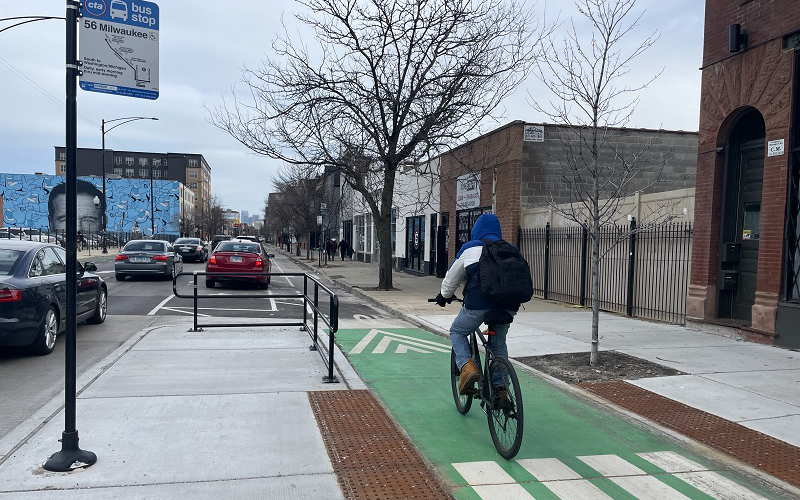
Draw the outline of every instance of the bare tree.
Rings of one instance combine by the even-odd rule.
[[[566,204],[550,203],[552,209],[585,228],[591,241],[591,261],[592,335],[590,365],[596,366],[599,356],[599,265],[602,257],[600,241],[603,227],[616,222],[622,201],[636,190],[644,190],[663,180],[663,170],[669,155],[650,153],[652,143],[658,133],[639,146],[624,148],[617,136],[630,119],[638,102],[637,93],[649,85],[659,74],[640,84],[631,86],[626,83],[632,62],[656,42],[659,34],[653,33],[630,43],[642,14],[635,12],[636,0],[577,0],[576,5],[582,22],[588,24],[590,29],[582,27],[580,37],[573,20],[564,39],[557,43],[549,36],[537,65],[537,75],[556,98],[545,105],[533,99],[533,106],[556,123],[564,124],[559,135],[563,145],[562,155],[553,159],[561,168],[561,180],[571,200]],[[615,233],[621,240],[631,233],[622,231]],[[661,222],[670,216],[665,214]]]
[[[309,257],[310,247],[310,232],[317,228],[316,219],[320,212],[321,192],[321,180],[313,171],[306,169],[296,169],[286,165],[274,176],[273,183],[276,191],[282,193],[282,202],[276,212],[280,214],[280,219],[286,221],[297,241],[306,241],[307,257]],[[300,245],[297,244],[297,255],[300,255]]]
[[[374,219],[380,248],[378,288],[392,289],[391,220],[391,214],[396,175],[401,165],[425,165],[425,160],[459,143],[466,134],[474,134],[483,120],[491,117],[503,99],[524,79],[534,60],[538,29],[532,13],[518,0],[300,0],[310,13],[296,17],[314,30],[319,53],[309,51],[306,40],[292,40],[287,33],[273,43],[274,58],[267,58],[261,69],[244,71],[243,80],[250,92],[247,103],[236,98],[232,106],[223,105],[211,111],[211,121],[256,153],[317,171],[325,166],[339,167],[347,183],[363,197]]]

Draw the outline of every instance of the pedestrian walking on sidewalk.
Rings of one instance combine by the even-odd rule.
[[[341,260],[344,261],[346,256],[348,255],[349,247],[349,243],[346,239],[342,239],[339,243],[339,249],[341,256]]]
[[[331,238],[326,245],[327,251],[328,260],[331,261],[335,259],[337,248],[337,244],[334,238]]]
[[[495,274],[502,274],[502,283],[513,282],[513,286],[529,287],[532,295],[532,283],[521,283],[526,280],[530,281],[530,275],[519,278],[519,269],[515,268],[514,275],[510,280],[508,275],[502,273],[503,266],[498,266],[487,269],[486,262],[493,259],[481,258],[485,254],[484,247],[511,249],[512,253],[517,249],[503,240],[499,219],[494,214],[486,213],[477,219],[471,232],[471,240],[462,246],[441,284],[441,289],[435,302],[442,307],[451,302],[455,292],[466,274],[467,280],[464,290],[463,306],[450,329],[450,336],[456,363],[461,371],[459,379],[459,392],[463,395],[471,391],[481,375],[471,357],[468,341],[469,337],[486,319],[489,314],[495,317],[504,315],[508,321],[504,324],[493,324],[496,333],[492,341],[492,350],[497,357],[508,358],[506,338],[510,325],[521,304],[513,299],[498,299],[497,289],[482,287],[481,271],[492,277],[491,282],[495,284]],[[492,381],[500,396],[506,391],[505,381],[501,379]],[[521,254],[518,259],[527,267]]]

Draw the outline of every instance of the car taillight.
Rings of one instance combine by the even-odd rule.
[[[166,261],[168,260],[168,256],[166,255],[155,255],[154,257],[153,255],[153,260],[160,261]]]
[[[116,262],[117,261],[126,260],[128,259],[128,256],[123,254],[117,254],[115,257]]]
[[[9,288],[0,289],[0,302],[12,302],[21,300],[22,291],[17,289]]]
[[[215,255],[211,255],[208,262],[211,264],[216,264],[216,257]]]
[[[257,258],[255,262],[255,267],[263,267],[263,262],[261,258]]]

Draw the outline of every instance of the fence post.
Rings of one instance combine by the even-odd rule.
[[[198,275],[196,270],[193,275],[193,331],[196,332],[200,331],[198,327]]]
[[[629,317],[633,315],[633,310],[635,270],[636,248],[636,218],[632,217],[630,225],[629,248],[628,276],[627,283],[627,289],[626,312]]]
[[[548,300],[549,278],[550,254],[550,224],[548,221],[545,228],[545,256],[543,280],[543,299]]]
[[[328,375],[322,379],[324,383],[337,383],[339,382],[337,378],[334,374],[334,352],[335,347],[334,340],[334,334],[338,329],[338,299],[334,296],[330,296],[330,302],[329,306],[331,325],[328,333],[329,337],[328,354]]]
[[[318,333],[318,307],[319,289],[319,285],[315,280],[314,285],[314,303],[313,319],[314,323],[313,332],[313,341],[310,347],[311,351],[317,351]]]
[[[307,323],[307,317],[308,295],[308,277],[304,272],[303,303],[303,326],[299,327],[301,331],[305,330],[306,331],[308,330]]]
[[[580,279],[580,287],[579,300],[580,306],[585,307],[586,297],[587,266],[588,242],[588,232],[586,226],[582,224],[581,229],[581,246]]]

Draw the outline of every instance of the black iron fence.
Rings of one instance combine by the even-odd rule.
[[[201,332],[203,328],[222,327],[296,326],[309,334],[312,341],[310,350],[319,352],[321,358],[327,369],[327,375],[322,378],[325,383],[339,383],[338,379],[334,374],[334,335],[338,330],[338,314],[339,306],[337,294],[313,277],[303,273],[268,273],[269,277],[303,277],[303,293],[271,294],[198,295],[198,287],[199,277],[214,276],[263,276],[263,273],[240,272],[207,272],[195,271],[178,273],[173,279],[173,292],[174,296],[193,300],[193,328],[189,331]],[[301,297],[303,306],[302,319],[297,321],[263,322],[249,321],[245,323],[198,323],[198,299],[292,299]],[[193,293],[189,295],[178,293],[177,282],[179,276],[193,276]],[[321,344],[319,335],[320,321],[328,327],[328,345]],[[327,297],[328,315],[322,310],[325,301],[320,301],[320,290]],[[313,296],[310,295],[313,287]]]
[[[691,241],[693,230],[690,222],[637,227],[634,219],[629,226],[609,226],[602,228],[599,237],[601,259],[598,269],[600,289],[598,300],[601,310],[674,323],[684,324],[686,317],[685,303],[688,290],[691,255]],[[543,228],[520,229],[518,243],[531,268],[536,297],[591,307],[591,246],[587,230],[581,227],[566,227],[552,228],[549,224]]]

